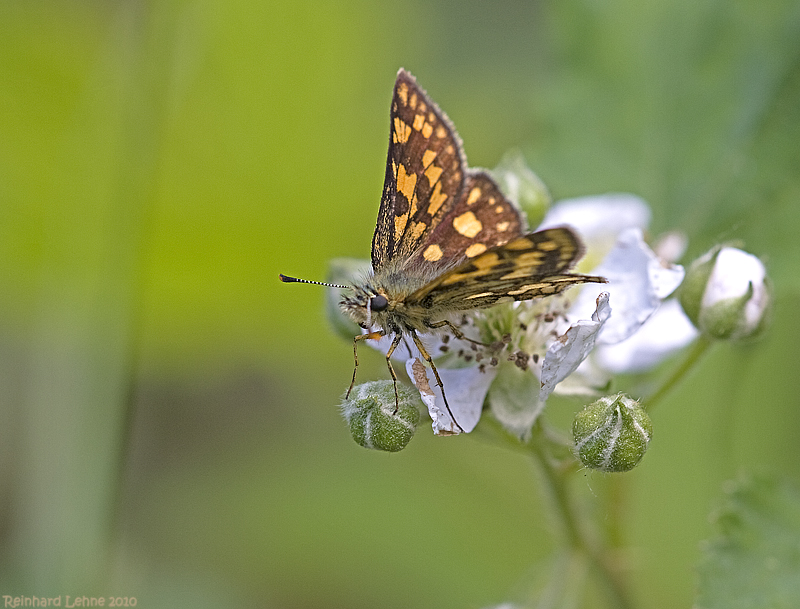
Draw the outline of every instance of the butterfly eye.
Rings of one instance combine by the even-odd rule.
[[[372,311],[377,311],[379,312],[385,310],[388,306],[388,301],[386,297],[382,295],[377,295],[371,298],[370,305]]]

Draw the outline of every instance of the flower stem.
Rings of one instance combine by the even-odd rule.
[[[697,340],[684,360],[651,396],[643,401],[643,407],[649,412],[683,379],[705,353],[713,343],[708,339],[701,335]]]
[[[539,471],[543,490],[546,493],[552,517],[558,521],[563,534],[565,545],[576,558],[585,557],[594,568],[607,588],[610,598],[610,605],[618,609],[632,609],[632,604],[617,571],[613,566],[607,555],[595,540],[590,537],[581,525],[577,509],[568,487],[569,476],[564,474],[550,458],[547,448],[547,442],[537,442],[535,437],[529,446]]]

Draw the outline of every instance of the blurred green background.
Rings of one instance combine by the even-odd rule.
[[[457,125],[472,166],[494,166],[508,149],[517,146],[557,198],[614,191],[634,191],[654,206],[653,234],[679,228],[691,237],[687,262],[719,241],[740,241],[766,262],[775,285],[775,319],[767,339],[751,346],[719,346],[653,414],[655,439],[643,464],[627,476],[615,509],[622,509],[633,593],[642,608],[690,606],[699,541],[711,534],[706,520],[724,481],[741,469],[800,478],[800,374],[800,172],[800,5],[795,1],[473,1],[341,2],[4,0],[0,13],[0,595],[136,596],[139,607],[473,607],[525,598],[554,542],[525,456],[495,447],[479,437],[433,438],[425,422],[407,451],[392,456],[365,450],[353,443],[336,407],[352,371],[351,348],[332,334],[323,316],[323,288],[279,284],[278,272],[322,280],[330,257],[367,257],[384,175],[390,94],[397,68],[408,68]],[[589,506],[601,504],[609,478],[585,472],[575,484]],[[360,379],[386,376],[381,356],[365,351]],[[564,419],[581,404],[559,403]]]

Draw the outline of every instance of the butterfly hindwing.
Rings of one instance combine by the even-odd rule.
[[[410,74],[400,69],[395,84],[390,115],[390,138],[384,188],[372,245],[372,266],[376,270],[390,260],[411,256],[453,207],[462,191],[466,164],[458,136],[446,115],[432,102]]]
[[[430,233],[413,258],[409,266],[424,265],[452,266],[455,261],[475,257],[496,246],[501,245],[521,235],[524,223],[521,214],[517,208],[505,198],[490,176],[482,171],[469,171],[465,183],[465,187],[459,200],[449,213]]]
[[[447,272],[406,298],[406,303],[412,305],[418,304],[428,308],[438,308],[458,310],[485,307],[502,300],[525,300],[557,293],[572,285],[586,282],[605,281],[601,278],[566,273],[583,254],[583,248],[577,236],[568,228],[560,227],[527,234],[502,245],[494,247]]]

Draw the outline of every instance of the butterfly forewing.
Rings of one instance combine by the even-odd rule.
[[[554,228],[524,235],[505,244],[492,248],[445,273],[429,284],[413,293],[405,300],[408,305],[419,305],[432,309],[468,309],[489,306],[501,300],[525,300],[557,293],[572,285],[589,282],[605,282],[603,278],[565,273],[583,254],[583,248],[576,235],[569,228]]]
[[[521,235],[523,228],[522,216],[516,207],[507,200],[489,175],[482,171],[475,172],[469,171],[465,181],[465,187],[459,200],[450,212],[429,234],[426,241],[413,257],[412,266],[419,264],[429,265],[452,266],[454,261],[475,257],[496,246],[501,245]]]
[[[376,270],[392,259],[409,257],[426,241],[430,233],[442,220],[454,206],[463,188],[465,165],[458,136],[447,118],[417,84],[413,76],[403,70],[398,73],[393,95],[390,116],[390,139],[384,188],[372,248],[372,265]]]

